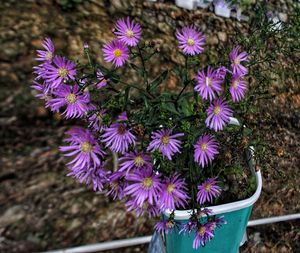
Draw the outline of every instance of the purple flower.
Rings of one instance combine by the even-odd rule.
[[[222,86],[221,86],[223,79],[219,78],[215,71],[210,67],[208,67],[207,72],[206,74],[204,70],[203,71],[199,71],[197,76],[196,77],[198,83],[195,87],[194,90],[198,92],[200,92],[199,93],[203,99],[208,100],[206,99],[212,100],[216,97],[215,93],[220,94],[222,91]]]
[[[201,204],[205,204],[203,203],[208,202],[212,203],[213,199],[218,197],[221,193],[221,189],[217,184],[216,178],[210,178],[208,179],[200,185],[198,186],[197,201]]]
[[[107,195],[111,195],[112,196],[114,200],[118,198],[120,200],[125,196],[124,189],[127,185],[127,183],[124,179],[124,174],[120,172],[116,171],[118,172],[111,173],[109,176],[109,190],[107,193]]]
[[[105,44],[103,48],[104,57],[105,61],[110,62],[112,62],[116,67],[120,67],[125,64],[129,57],[129,51],[126,45],[122,42],[118,40],[115,40],[115,41]]]
[[[82,128],[73,128],[65,133],[70,136],[64,140],[69,143],[69,146],[61,146],[59,151],[66,152],[64,156],[75,156],[73,160],[67,164],[72,166],[75,170],[84,168],[88,169],[91,167],[96,168],[101,166],[101,160],[99,159],[104,157],[105,153],[100,147],[96,139],[90,131],[86,129]]]
[[[179,150],[180,148],[181,142],[182,141],[175,139],[184,135],[183,133],[179,133],[172,135],[172,129],[163,129],[155,132],[152,132],[152,137],[151,135],[152,140],[149,145],[147,149],[148,151],[152,151],[152,152],[158,149],[159,149],[160,152],[170,160],[172,160],[172,156],[176,153],[181,151]]]
[[[43,63],[37,66],[34,66],[33,69],[34,69],[33,73],[37,75],[35,78],[35,80],[41,80],[41,78],[44,82],[44,77],[47,71],[45,66],[46,66],[50,63],[46,62],[44,63]],[[49,87],[52,85],[48,85]]]
[[[101,70],[98,69],[96,75],[98,80],[99,81],[95,84],[97,88],[100,89],[106,86],[108,81],[103,75],[103,72],[102,74]]]
[[[130,145],[135,145],[135,143],[136,137],[127,129],[127,125],[124,123],[115,123],[104,129],[104,132],[102,136],[102,142],[106,143],[105,144],[105,147],[109,147],[111,150],[122,154],[128,151]]]
[[[183,208],[186,206],[188,198],[189,198],[186,192],[187,191],[186,184],[183,178],[182,177],[181,179],[179,174],[176,173],[174,174],[168,178],[166,180],[163,184],[161,193],[160,200],[161,209],[164,210],[168,209],[175,210],[175,208],[181,207]]]
[[[232,81],[231,82],[230,88],[229,90],[232,97],[232,101],[234,102],[238,102],[242,99],[243,99],[247,90],[247,84],[245,80],[243,80],[241,76],[234,76]]]
[[[232,117],[233,113],[231,109],[229,107],[226,101],[222,98],[218,98],[208,107],[207,112],[208,116],[205,122],[207,127],[208,127],[215,130],[216,131],[222,130],[226,124],[230,122],[230,117]]]
[[[164,234],[172,233],[176,225],[175,221],[170,219],[168,220],[162,220],[156,223],[155,227],[154,225],[155,230],[159,232],[160,233],[166,233]]]
[[[118,115],[117,121],[128,121],[128,119],[127,112],[125,111],[121,113]]]
[[[124,43],[128,46],[136,46],[138,43],[140,39],[141,35],[141,28],[139,24],[129,19],[131,18],[127,17],[127,19],[118,19],[116,23],[116,28],[115,26],[116,31],[114,32],[118,39]]]
[[[151,158],[149,155],[145,154],[142,152],[133,151],[133,152],[126,153],[120,158],[119,159],[120,167],[119,171],[122,172],[128,173],[129,172],[136,169],[141,169],[152,168],[152,165]]]
[[[249,60],[248,59],[248,54],[245,52],[243,52],[239,53],[240,49],[240,46],[236,46],[231,52],[229,57],[231,62],[231,66],[233,70],[233,74],[235,75],[242,76],[248,74],[248,69],[241,65],[241,62]]]
[[[66,107],[63,113],[67,119],[70,118],[80,118],[84,116],[87,111],[95,108],[90,102],[90,96],[88,91],[82,92],[78,85],[70,86],[72,85],[65,85],[63,84],[57,89],[53,91],[53,98],[48,100],[46,107],[50,107],[52,111],[58,112],[61,107]]]
[[[102,191],[105,184],[108,182],[107,173],[103,168],[101,165],[97,167],[69,167],[70,171],[67,176],[72,176],[77,179],[80,183],[85,183],[86,185],[90,185],[92,186],[94,191]]]
[[[56,88],[63,83],[64,80],[74,80],[76,75],[76,64],[73,62],[63,57],[59,56],[55,56],[51,65],[50,63],[44,65],[46,71],[45,72],[43,76],[44,79],[49,83],[50,83],[52,88]]]
[[[197,230],[198,223],[197,220],[190,218],[188,222],[182,225],[182,227],[180,231],[179,232],[180,235],[183,231],[183,233],[185,236],[187,232],[189,236],[191,232]]]
[[[45,38],[42,44],[45,50],[37,50],[37,54],[38,58],[36,58],[36,60],[41,61],[49,61],[51,62],[54,56],[55,48],[53,43],[51,39],[49,38]]]
[[[222,66],[218,68],[217,68],[215,72],[216,77],[222,80],[223,82],[225,78],[228,71],[228,69],[226,67]]]
[[[183,52],[184,54],[189,55],[194,55],[202,53],[204,50],[203,46],[205,45],[205,37],[202,33],[198,31],[198,29],[192,26],[187,26],[176,32],[176,39],[177,37],[179,43],[179,47]]]
[[[201,135],[198,140],[194,146],[194,161],[196,162],[204,168],[206,164],[207,165],[214,159],[215,155],[219,153],[217,149],[218,149],[218,144],[212,135]]]
[[[48,101],[51,97],[50,89],[48,83],[44,82],[43,83],[39,83],[35,81],[33,81],[34,85],[30,86],[38,92],[35,96],[35,97],[39,97],[37,98],[42,99]]]
[[[197,249],[201,246],[199,245],[203,246],[214,237],[213,230],[212,232],[210,228],[207,224],[201,225],[203,224],[199,224],[197,230],[196,229],[195,236],[193,242],[193,248],[195,249]]]
[[[148,213],[148,216],[151,218],[159,215],[160,211],[157,206],[148,204],[147,202],[144,202],[143,205],[141,205],[137,204],[136,200],[130,200],[126,202],[126,204],[127,210],[131,212],[134,211],[138,217],[143,215],[146,213]]]
[[[126,180],[133,183],[128,185],[125,189],[126,194],[131,196],[135,200],[137,204],[141,206],[142,205],[147,201],[148,204],[153,205],[157,202],[161,192],[161,185],[159,177],[157,174],[156,175],[150,167],[146,169],[133,171],[135,172],[126,176]]]
[[[208,227],[209,225],[210,230],[213,231],[217,228],[221,227],[223,224],[227,224],[228,223],[224,220],[224,216],[219,216],[221,217],[216,218],[213,220],[208,222],[207,225]]]
[[[107,110],[106,109],[102,109],[99,111],[97,111],[92,114],[88,117],[89,127],[96,131],[102,132],[103,131],[105,127],[103,125],[103,119],[105,116],[107,112]]]

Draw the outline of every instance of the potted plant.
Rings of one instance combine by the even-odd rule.
[[[156,230],[164,234],[168,252],[190,252],[201,247],[207,252],[219,252],[221,246],[224,252],[236,251],[246,227],[252,206],[259,196],[261,189],[261,177],[259,171],[251,173],[248,167],[253,158],[250,139],[251,133],[241,120],[238,113],[248,89],[246,78],[248,70],[245,66],[249,55],[238,46],[234,47],[223,65],[205,66],[200,58],[205,46],[205,35],[193,26],[187,26],[177,30],[176,37],[180,50],[185,60],[183,66],[175,66],[172,72],[179,81],[178,90],[169,91],[164,85],[167,81],[171,71],[166,69],[154,78],[147,65],[151,62],[157,64],[153,59],[160,52],[154,42],[143,42],[141,25],[129,18],[117,20],[114,31],[115,39],[103,45],[102,51],[106,67],[95,62],[92,57],[88,44],[84,44],[84,52],[87,58],[87,64],[72,61],[58,54],[51,39],[47,37],[43,43],[44,50],[37,50],[39,65],[34,67],[35,78],[33,87],[37,92],[36,96],[44,100],[47,108],[54,112],[61,112],[65,119],[82,119],[81,126],[72,128],[66,132],[66,144],[60,147],[61,152],[71,160],[67,163],[68,175],[92,187],[94,191],[104,192],[113,198],[124,201],[128,211],[134,211],[138,216],[147,214],[151,217],[157,216],[162,218],[155,226]],[[118,157],[116,167],[109,162],[111,156]],[[133,71],[139,78],[132,78]],[[222,234],[231,232],[232,237]]]

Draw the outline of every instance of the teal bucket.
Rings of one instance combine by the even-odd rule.
[[[203,247],[200,247],[197,251],[192,248],[194,236],[194,233],[184,235],[177,233],[180,231],[178,229],[172,232],[171,234],[165,235],[165,241],[167,253],[193,253],[197,252],[206,253],[237,253],[243,238],[251,212],[253,206],[251,206],[235,211],[221,214],[216,216],[223,216],[227,223],[228,224],[223,225],[215,230],[215,237]],[[184,223],[189,220],[181,221],[179,223]]]
[[[243,243],[243,237],[245,233],[248,221],[254,204],[260,196],[262,188],[262,177],[260,171],[254,172],[254,171],[251,161],[249,166],[253,173],[255,173],[257,185],[255,193],[249,198],[243,200],[221,205],[209,207],[208,208],[212,210],[212,215],[216,215],[217,217],[224,216],[224,218],[227,223],[216,229],[214,238],[203,247],[200,246],[197,250],[192,248],[194,237],[194,233],[184,235],[183,233],[179,234],[179,230],[175,229],[172,233],[164,234],[164,239],[167,253],[193,253],[197,252],[204,253],[237,253],[241,244]],[[178,223],[187,223],[191,213],[191,209],[186,211],[175,211],[175,221]],[[169,217],[171,212],[165,212],[165,217]]]

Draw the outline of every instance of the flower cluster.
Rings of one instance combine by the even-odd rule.
[[[165,73],[150,81],[145,63],[157,52],[152,43],[141,42],[141,26],[129,18],[117,20],[113,32],[115,39],[103,45],[102,56],[105,61],[114,64],[109,69],[100,65],[93,65],[88,45],[84,44],[84,52],[88,57],[89,65],[78,64],[58,54],[51,39],[47,37],[42,44],[44,50],[38,50],[36,60],[40,62],[34,69],[35,79],[32,86],[38,98],[45,100],[45,106],[54,112],[62,114],[65,119],[81,119],[87,126],[75,127],[66,132],[65,145],[60,147],[60,151],[71,160],[67,163],[68,175],[92,187],[94,191],[105,191],[108,196],[124,201],[128,211],[133,211],[138,215],[158,216],[167,211],[173,213],[170,217],[159,222],[155,227],[160,232],[170,233],[178,228],[182,234],[195,233],[193,248],[203,246],[214,237],[214,230],[225,222],[222,217],[216,218],[205,206],[214,204],[221,194],[221,180],[216,172],[210,174],[213,162],[222,150],[217,132],[224,130],[233,115],[234,104],[244,98],[247,88],[245,77],[248,71],[244,64],[248,58],[247,52],[242,52],[240,47],[234,48],[229,57],[231,63],[229,67],[221,66],[215,68],[208,66],[204,69],[200,69],[193,80],[188,79],[189,69],[185,69],[184,85],[191,85],[192,92],[183,93],[186,87],[176,96],[164,93],[158,94],[156,89],[163,81]],[[203,53],[205,44],[205,37],[195,26],[186,26],[176,32],[179,48],[187,59]],[[121,77],[117,68],[124,66],[126,62],[141,76],[145,86],[130,83],[130,80],[120,81]],[[174,210],[193,207],[199,212],[193,213],[188,223],[179,225],[174,218]],[[195,103],[193,109],[187,109],[192,98],[203,103]],[[203,215],[208,218],[206,222],[199,221]],[[114,157],[114,166],[112,166],[110,157]],[[153,50],[148,55],[143,56],[148,50]],[[132,89],[141,93],[139,97]],[[140,58],[139,67],[136,58]]]

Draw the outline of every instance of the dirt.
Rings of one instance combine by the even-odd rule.
[[[31,72],[35,62],[35,50],[40,47],[41,41],[45,35],[53,37],[58,48],[77,58],[82,58],[83,41],[88,41],[94,53],[98,56],[97,60],[102,61],[100,54],[100,43],[110,38],[111,25],[117,16],[128,14],[140,17],[142,12],[145,20],[149,22],[146,34],[151,35],[157,33],[159,38],[167,44],[173,31],[172,25],[177,25],[170,17],[181,22],[186,13],[170,4],[156,4],[155,8],[149,4],[143,4],[136,1],[87,1],[71,10],[63,11],[55,1],[46,0],[38,1],[16,1],[10,0],[0,5],[1,14],[0,37],[1,46],[0,57],[0,128],[1,132],[0,149],[0,252],[33,252],[63,248],[137,236],[150,235],[153,231],[152,226],[154,221],[144,218],[137,220],[134,215],[126,212],[122,204],[111,200],[102,194],[96,194],[90,189],[67,177],[64,161],[58,151],[58,146],[62,143],[63,133],[73,123],[63,121],[58,114],[52,114],[43,108],[43,104],[34,97],[30,87],[33,77]],[[269,160],[270,170],[261,165],[264,183],[262,195],[254,208],[251,219],[296,213],[300,213],[299,134],[299,108],[300,102],[299,83],[288,86],[284,92],[277,94],[275,98],[264,101],[262,109],[270,114],[270,120],[259,119],[251,126],[259,130],[271,144],[274,151]],[[300,220],[248,228],[249,239],[241,252],[300,252]],[[196,11],[189,14],[210,20],[210,25],[202,24],[209,31],[216,27],[209,37],[209,44],[219,43],[217,33],[235,25],[234,21],[225,21],[207,11]],[[147,246],[140,246],[112,252],[146,252]],[[173,62],[179,61],[175,55],[170,55]]]

